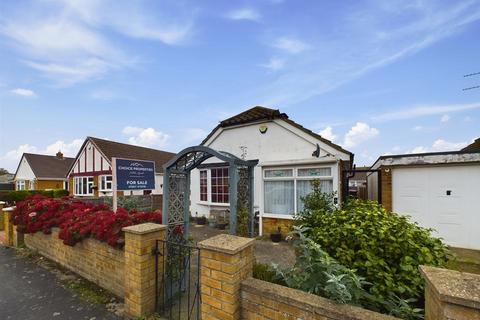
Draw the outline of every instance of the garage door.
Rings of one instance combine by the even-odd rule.
[[[422,226],[436,229],[436,235],[442,237],[446,243],[452,246],[475,249],[480,249],[480,166],[450,166],[407,168],[393,168],[392,173],[392,207],[395,212],[409,215]]]

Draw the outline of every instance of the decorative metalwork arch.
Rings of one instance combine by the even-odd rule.
[[[191,171],[210,158],[215,157],[222,161],[228,163],[229,173],[230,226],[229,228],[230,234],[237,234],[237,218],[238,208],[240,208],[242,219],[247,219],[246,223],[248,227],[248,234],[253,237],[254,224],[253,201],[253,169],[257,164],[259,160],[244,160],[230,153],[223,151],[218,151],[205,146],[192,146],[181,151],[173,158],[163,166],[164,171],[163,186],[163,223],[168,225],[168,230],[167,239],[172,241],[179,240],[178,237],[188,233],[188,228],[190,213],[190,177]],[[185,232],[178,232],[182,230]]]

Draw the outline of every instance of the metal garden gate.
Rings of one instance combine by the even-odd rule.
[[[156,277],[156,289],[155,304],[157,313],[168,319],[175,320],[180,319],[197,320],[201,318],[200,313],[200,249],[185,242],[181,243],[163,240],[157,240],[155,253]]]

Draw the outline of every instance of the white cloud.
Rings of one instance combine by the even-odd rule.
[[[260,13],[254,9],[250,8],[243,8],[239,9],[233,10],[227,13],[226,16],[228,19],[235,20],[245,20],[258,21],[262,18],[261,17]]]
[[[26,97],[34,97],[36,96],[35,92],[29,89],[21,88],[18,88],[11,90],[12,93],[18,95]]]
[[[468,141],[458,142],[453,142],[442,139],[436,139],[431,146],[418,146],[412,149],[407,151],[406,153],[420,153],[431,152],[452,151],[457,151],[463,148],[469,144],[469,142]]]
[[[65,155],[63,156],[71,157],[75,157],[82,145],[84,141],[83,139],[77,138],[79,139],[75,139],[68,143],[69,142],[64,142],[63,140],[59,140],[47,146],[41,153],[51,155],[53,155],[60,151]]]
[[[4,167],[12,172],[16,169],[23,153],[35,153],[49,155],[55,155],[58,151],[62,151],[65,156],[72,157],[76,156],[84,140],[79,138],[70,141],[72,142],[67,142],[60,140],[57,141],[44,147],[39,147],[28,144],[24,144],[19,146],[15,149],[11,150],[7,152],[2,156],[0,156],[0,159]]]
[[[19,52],[20,59],[27,65],[61,86],[66,86],[98,78],[112,71],[133,66],[139,61],[134,53],[127,53],[120,41],[110,41],[111,34],[116,33],[123,36],[161,42],[168,45],[182,43],[191,33],[193,22],[191,9],[185,9],[174,4],[166,10],[154,10],[139,2],[124,2],[120,4],[113,0],[97,1],[75,1],[57,0],[32,5],[28,13],[21,11],[6,12],[0,28],[0,34],[9,39],[13,49]]]
[[[302,52],[308,49],[309,47],[310,46],[300,40],[293,38],[285,37],[281,37],[283,38],[278,38],[274,43],[273,45],[274,47],[282,50],[292,54],[297,54]]]
[[[268,63],[259,65],[265,68],[269,69],[273,71],[277,71],[283,69],[285,65],[285,61],[284,59],[276,58],[271,58]]]
[[[342,21],[341,25],[327,23],[320,29],[313,25],[302,32],[302,37],[309,40],[309,49],[303,53],[302,58],[289,62],[290,70],[279,75],[277,79],[258,89],[261,102],[266,105],[292,105],[331,91],[363,76],[376,69],[381,68],[414,54],[448,37],[461,32],[480,19],[480,3],[475,1],[459,2],[444,2],[426,1],[418,2],[414,5],[407,1],[390,1],[386,4],[381,1],[368,1],[363,5],[341,13],[332,12],[332,21]]]
[[[327,126],[326,128],[319,132],[320,136],[333,142],[334,141],[335,141],[337,137],[338,136],[334,134],[331,126]]]
[[[128,141],[130,144],[142,146],[147,147],[164,147],[169,139],[170,137],[169,135],[156,130],[152,128],[143,128],[139,127],[127,126],[121,132],[128,137]]]
[[[372,121],[385,121],[402,120],[416,118],[425,116],[442,114],[449,113],[459,112],[463,111],[476,109],[480,109],[480,103],[471,103],[469,104],[464,104],[442,105],[430,105],[407,108],[402,109],[399,111],[388,112],[372,117]]]
[[[414,131],[420,131],[424,129],[424,127],[420,125],[418,125],[414,127],[411,129]]]
[[[445,123],[449,121],[450,120],[450,116],[446,114],[445,114],[441,117],[440,121],[443,123]]]
[[[364,142],[373,138],[379,134],[379,130],[375,128],[371,127],[367,124],[362,122],[357,122],[346,134],[344,138],[344,146],[348,148],[356,146]]]

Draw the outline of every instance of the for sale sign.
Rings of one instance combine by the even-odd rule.
[[[155,164],[153,161],[137,160],[116,158],[114,162],[115,178],[114,185],[116,181],[116,190],[120,191],[137,190],[155,190]]]

